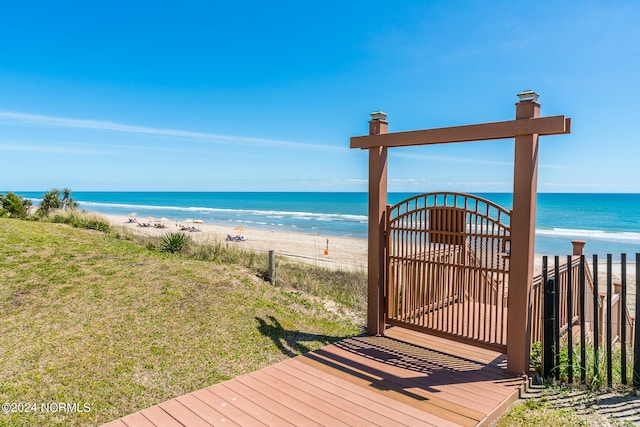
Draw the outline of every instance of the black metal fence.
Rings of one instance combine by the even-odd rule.
[[[640,388],[640,328],[636,328],[635,319],[640,310],[640,286],[635,286],[640,275],[640,253],[635,253],[635,262],[628,264],[635,267],[635,277],[629,274],[626,254],[621,254],[619,269],[614,276],[614,264],[612,255],[607,255],[605,264],[600,262],[597,255],[592,256],[590,267],[585,256],[567,256],[566,261],[557,256],[552,259],[553,265],[549,265],[548,257],[543,258],[542,278],[543,290],[543,332],[540,358],[544,378],[571,383],[576,381],[593,386],[605,385],[611,388],[615,382],[627,386],[630,380],[635,388]],[[629,296],[635,296],[635,304],[629,305]],[[561,268],[568,265],[577,268]],[[597,271],[604,266],[605,271]]]

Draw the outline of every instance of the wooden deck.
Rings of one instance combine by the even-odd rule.
[[[159,426],[420,426],[467,426],[486,425],[503,413],[518,396],[525,383],[524,378],[515,378],[504,373],[507,357],[503,354],[399,328],[390,328],[383,337],[360,337],[350,338],[249,374],[179,397],[106,424],[110,427]]]

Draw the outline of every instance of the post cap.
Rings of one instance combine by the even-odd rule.
[[[376,111],[370,114],[372,120],[386,120],[387,116],[388,116],[387,113],[386,113],[382,111]]]
[[[518,97],[520,102],[525,101],[534,101],[534,102],[538,100],[539,94],[532,90],[526,90],[517,94]]]

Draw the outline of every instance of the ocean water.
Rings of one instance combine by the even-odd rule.
[[[367,236],[367,193],[274,192],[75,192],[71,194],[81,209],[125,216],[133,212],[140,218],[151,216],[156,218],[165,217],[180,223],[187,219],[201,219],[208,223],[227,224],[231,227],[241,226],[362,238]],[[634,254],[640,251],[640,194],[565,194],[547,193],[538,195],[536,238],[536,253],[551,255],[565,255],[571,252],[571,240],[578,239],[588,241],[584,251],[589,255],[593,254],[604,255],[611,252],[615,257],[621,253]],[[476,194],[511,210],[513,195],[505,193],[480,193]],[[389,193],[389,203],[394,204],[414,195],[413,193]],[[19,192],[19,194],[37,201],[42,196],[42,192]]]

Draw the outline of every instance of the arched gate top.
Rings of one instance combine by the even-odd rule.
[[[448,208],[458,210],[470,211],[475,213],[480,216],[493,219],[508,227],[510,222],[511,211],[489,200],[475,195],[457,192],[431,192],[413,196],[387,208],[391,218],[398,219],[411,214],[419,210],[435,208]]]

